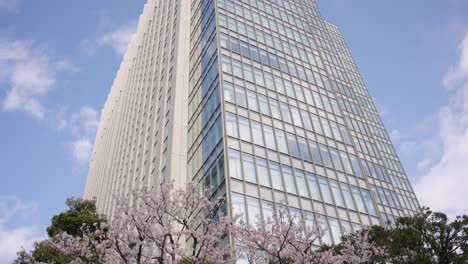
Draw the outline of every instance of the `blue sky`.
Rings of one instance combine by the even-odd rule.
[[[81,196],[86,180],[88,161],[100,112],[119,65],[127,43],[136,27],[138,17],[146,0],[71,1],[51,0],[0,0],[0,163],[2,169],[0,191],[0,263],[5,263],[13,258],[20,245],[28,247],[34,240],[44,236],[44,229],[49,223],[51,216],[65,209],[64,200],[69,196]],[[323,16],[340,27],[369,88],[374,97],[404,165],[415,187],[418,197],[424,205],[452,214],[468,213],[466,189],[468,182],[468,101],[468,2],[463,0],[362,1],[336,0],[318,0]]]

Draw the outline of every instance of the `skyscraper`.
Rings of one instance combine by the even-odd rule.
[[[149,0],[140,19],[138,30],[129,47],[103,110],[85,191],[85,198],[97,197],[99,211],[111,214],[115,196],[125,196],[134,188],[156,185],[163,178],[173,179],[181,186],[188,181],[196,181],[213,190],[210,195],[227,197],[229,212],[242,213],[250,223],[270,214],[276,204],[284,202],[291,212],[311,223],[323,225],[329,231],[325,238],[329,242],[338,242],[343,231],[358,229],[363,225],[384,224],[400,216],[412,214],[418,210],[418,202],[376,108],[338,28],[322,18],[314,0]]]

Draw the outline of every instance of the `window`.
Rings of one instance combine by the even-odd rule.
[[[293,120],[294,125],[301,127],[303,127],[303,126],[300,114],[299,115],[299,110],[297,108],[293,107],[291,107],[292,118]]]
[[[269,116],[270,116],[270,111],[269,109],[267,97],[263,95],[259,95],[258,97],[260,106],[260,110],[262,114]]]
[[[365,213],[367,212],[365,207],[363,199],[358,187],[354,186],[352,186],[352,192],[357,205],[358,210],[361,212]]]
[[[307,111],[301,109],[300,111],[304,125],[305,129],[310,130],[308,131],[313,131],[312,123],[311,122],[310,117]]]
[[[246,221],[246,217],[245,202],[244,196],[240,194],[234,193],[232,193],[232,206],[233,214],[236,215],[240,215],[242,220]]]
[[[335,204],[333,203],[333,199],[329,188],[328,181],[325,177],[319,177],[319,180],[320,188],[322,192],[324,200],[324,202],[331,204]]]
[[[339,131],[339,129],[337,123],[330,121],[330,125],[335,139],[339,141],[343,141],[343,140]]]
[[[323,135],[323,131],[321,127],[320,120],[319,122],[319,117],[317,115],[311,114],[312,124],[313,122],[313,128],[316,133]]]
[[[230,74],[232,74],[232,72],[231,59],[229,57],[223,56],[222,59],[222,66],[223,72]]]
[[[322,238],[321,239],[323,244],[330,245],[332,244],[332,240],[329,225],[328,227],[327,217],[323,215],[317,215],[317,220],[318,224],[322,229],[324,232],[324,234]]]
[[[349,174],[353,174],[352,168],[348,156],[345,152],[340,151],[340,155],[342,160],[345,172]]]
[[[276,146],[275,138],[272,127],[264,125],[263,127],[265,138],[264,136],[266,143],[266,147],[270,149],[276,150],[277,149]]]
[[[256,157],[256,164],[258,179],[260,185],[270,187],[270,180],[268,168],[267,164],[267,160],[264,159],[259,157]]]
[[[259,200],[255,198],[251,197],[247,197],[248,216],[249,224],[254,225],[260,220],[261,220],[261,214]]]
[[[298,138],[298,142],[301,154],[303,159],[306,161],[312,162],[312,158],[307,144],[307,140],[305,138],[299,137]]]
[[[242,156],[243,167],[243,171],[244,179],[249,182],[256,183],[256,173],[255,169],[254,158],[253,156],[249,154],[243,153]]]
[[[270,174],[273,187],[273,188],[284,191],[283,185],[280,168],[279,164],[275,162],[270,162]]]
[[[345,207],[344,201],[340,190],[338,182],[335,180],[330,180],[330,185],[334,199],[335,199],[336,205],[340,206],[341,207]]]
[[[225,101],[236,104],[235,103],[235,96],[234,89],[232,84],[228,82],[224,82],[224,97]]]
[[[262,200],[262,205],[264,220],[270,219],[274,218],[273,217],[274,206],[272,202]]]
[[[294,171],[295,177],[296,175],[296,180],[298,188],[299,194],[300,195],[304,197],[309,197],[308,191],[307,188],[304,171],[296,169]]]
[[[349,186],[350,185],[344,184],[346,183],[341,183],[341,188],[342,186],[343,193],[346,203],[347,207],[352,210],[356,210],[356,209],[352,196]]]
[[[255,144],[259,145],[264,146],[263,131],[262,133],[261,125],[260,123],[255,121],[251,121],[252,130],[253,142]]]
[[[341,235],[342,237],[340,226],[338,219],[330,217],[329,216],[330,230],[335,244],[337,244],[341,243]]]
[[[288,133],[287,132],[287,137],[289,145],[291,155],[296,157],[299,158],[301,157],[300,154],[298,145],[296,140],[296,136],[292,134]]]
[[[248,90],[247,93],[248,108],[253,111],[258,112],[257,96],[256,96],[255,92]]]
[[[313,159],[316,164],[323,165],[319,150],[317,143],[313,141],[309,141],[309,144],[310,146]]]
[[[333,164],[329,153],[328,148],[326,145],[320,144],[320,148],[324,163],[325,166],[331,168],[333,168]]]
[[[234,114],[227,112],[226,113],[226,130],[227,135],[233,137],[238,138],[238,133],[236,116]]]
[[[229,163],[229,169],[230,177],[236,178],[238,179],[242,179],[242,169],[240,155],[239,151],[234,151],[236,150],[229,149],[229,155],[228,153]]]
[[[263,75],[263,71],[257,68],[254,68],[255,78],[256,84],[263,87],[265,86],[265,83]]]
[[[333,138],[333,136],[327,119],[320,117],[320,118],[325,136],[330,137],[328,138]]]
[[[243,117],[239,117],[239,122],[240,136],[241,140],[251,142],[250,128],[249,121],[249,120]]]
[[[373,202],[371,196],[370,192],[368,190],[362,189],[362,193],[364,198],[364,200],[366,204],[370,214],[375,216],[377,215],[377,211],[376,210]]]
[[[283,164],[282,168],[283,176],[285,184],[286,190],[288,192],[293,194],[297,194],[292,168],[288,166],[284,166]]]
[[[240,53],[240,51],[239,40],[235,38],[232,37],[230,38],[231,50],[236,53]]]
[[[336,169],[340,171],[343,171],[343,166],[340,159],[338,152],[339,151],[333,148],[330,148],[330,151],[333,162]]]
[[[277,119],[281,120],[281,116],[280,109],[278,103],[279,102],[275,100],[270,98],[269,100],[270,102],[272,117]]]
[[[232,60],[233,66],[233,70],[234,76],[235,76],[239,78],[243,79],[243,75],[242,64],[240,61],[236,60]]]
[[[253,83],[254,82],[253,71],[252,66],[248,64],[244,64],[243,67],[244,65],[244,76],[245,80],[246,80]]]
[[[284,131],[277,129],[275,129],[275,132],[278,145],[278,150],[283,153],[288,154],[288,149],[285,136]]]
[[[316,175],[312,173],[307,172],[307,179],[309,187],[311,194],[312,199],[320,201],[322,201],[321,194],[319,190],[318,184],[317,182]]]
[[[350,155],[351,159],[351,162],[353,166],[354,170],[355,173],[358,177],[363,178],[363,174],[357,158],[356,156],[352,155]]]
[[[343,125],[339,125],[341,133],[343,137],[344,141],[346,144],[351,145],[351,140],[346,127]]]
[[[237,105],[241,106],[246,108],[247,106],[245,91],[245,89],[243,87],[236,85],[235,88],[236,101]]]
[[[288,122],[286,123],[291,123],[291,117],[289,107],[286,103],[281,102],[280,104],[281,114],[282,112],[283,121]]]

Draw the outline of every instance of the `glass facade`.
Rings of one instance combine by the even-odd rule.
[[[321,18],[315,1],[269,0],[217,0],[217,13],[219,42],[221,105],[225,131],[224,144],[227,155],[227,192],[232,202],[231,212],[245,214],[246,221],[253,222],[260,218],[269,216],[273,207],[284,204],[295,214],[312,224],[320,224],[328,230],[323,243],[338,243],[343,233],[359,229],[362,225],[385,224],[396,217],[413,214],[418,209],[419,205],[369,93],[337,27]]]

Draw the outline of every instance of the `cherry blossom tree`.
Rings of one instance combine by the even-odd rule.
[[[370,263],[372,256],[385,256],[385,250],[368,241],[368,232],[362,231],[358,235],[352,236],[343,244],[339,254],[332,249],[320,250],[320,239],[324,236],[324,230],[319,226],[310,226],[306,225],[305,221],[298,219],[288,213],[286,209],[284,207],[274,211],[272,217],[269,217],[265,220],[259,220],[255,225],[250,225],[240,222],[232,233],[236,240],[237,252],[239,257],[247,263],[266,264],[290,264],[294,263],[347,264]]]
[[[107,224],[103,224],[93,232],[84,229],[82,237],[74,237],[64,233],[55,239],[50,240],[50,244],[66,254],[76,256],[76,263],[90,262],[95,263],[178,263],[182,262],[195,263],[229,263],[233,261],[235,255],[227,237],[235,221],[221,212],[226,201],[222,198],[213,202],[201,195],[198,186],[194,184],[189,184],[186,190],[175,190],[172,184],[162,183],[156,190],[149,190],[145,189],[133,193],[131,200],[120,200],[115,215]]]

